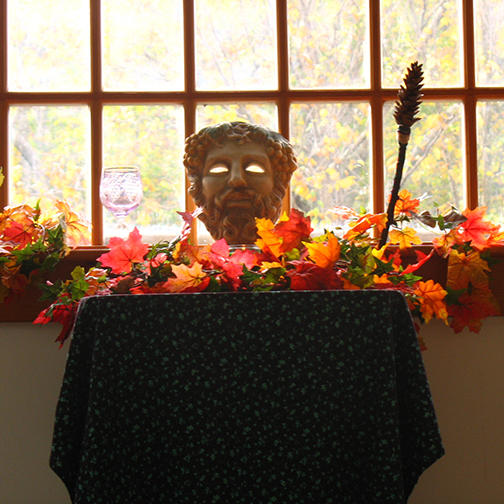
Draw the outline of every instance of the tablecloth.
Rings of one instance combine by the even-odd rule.
[[[81,302],[72,338],[56,414],[50,465],[67,486],[74,504],[233,503],[405,503],[422,472],[444,453],[415,330],[403,295],[395,291],[345,291],[209,293],[107,296],[87,298]]]

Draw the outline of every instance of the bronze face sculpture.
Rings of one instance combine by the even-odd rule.
[[[202,207],[203,211],[199,217],[215,240],[223,238],[230,244],[253,244],[257,240],[255,218],[268,218],[274,222],[280,217],[282,200],[292,174],[297,167],[297,162],[290,143],[280,134],[261,126],[240,122],[230,122],[204,128],[186,139],[184,159],[184,163],[190,184],[189,192],[198,206]]]

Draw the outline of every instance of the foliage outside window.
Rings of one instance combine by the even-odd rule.
[[[178,231],[176,210],[192,210],[192,203],[186,195],[182,162],[183,138],[209,123],[239,119],[263,124],[286,135],[294,144],[300,167],[291,184],[290,205],[310,216],[314,227],[320,230],[333,224],[331,209],[337,205],[379,213],[385,209],[395,163],[395,128],[391,123],[391,107],[404,70],[411,61],[423,61],[425,73],[424,101],[408,153],[403,186],[421,200],[421,211],[443,204],[473,208],[484,205],[492,222],[503,222],[503,168],[504,40],[504,4],[499,0],[379,0],[186,0],[4,0],[5,13],[0,30],[7,51],[1,53],[1,160],[8,182],[1,188],[0,205],[34,204],[42,196],[41,207],[48,209],[59,198],[94,225],[93,244],[101,244],[115,234],[115,221],[99,204],[98,187],[102,167],[121,163],[141,166],[144,185],[144,203],[129,216],[130,227],[136,224],[145,238],[153,243],[161,237],[173,237]],[[203,229],[199,230],[202,243],[207,239]]]

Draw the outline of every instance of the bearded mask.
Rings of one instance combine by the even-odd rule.
[[[223,123],[216,126],[205,128],[187,139],[184,163],[191,185],[189,191],[198,206],[202,207],[203,211],[199,217],[215,240],[223,238],[230,244],[252,244],[257,240],[255,218],[267,218],[275,222],[280,215],[282,202],[292,172],[298,167],[290,144],[279,134],[260,126],[238,122],[236,123]]]

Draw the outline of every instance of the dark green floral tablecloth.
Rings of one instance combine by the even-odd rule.
[[[82,302],[73,335],[57,410],[50,466],[68,487],[73,503],[103,504],[254,503],[405,503],[421,473],[444,453],[423,365],[410,315],[401,293],[390,291],[326,291],[322,292],[215,293],[91,297]]]

